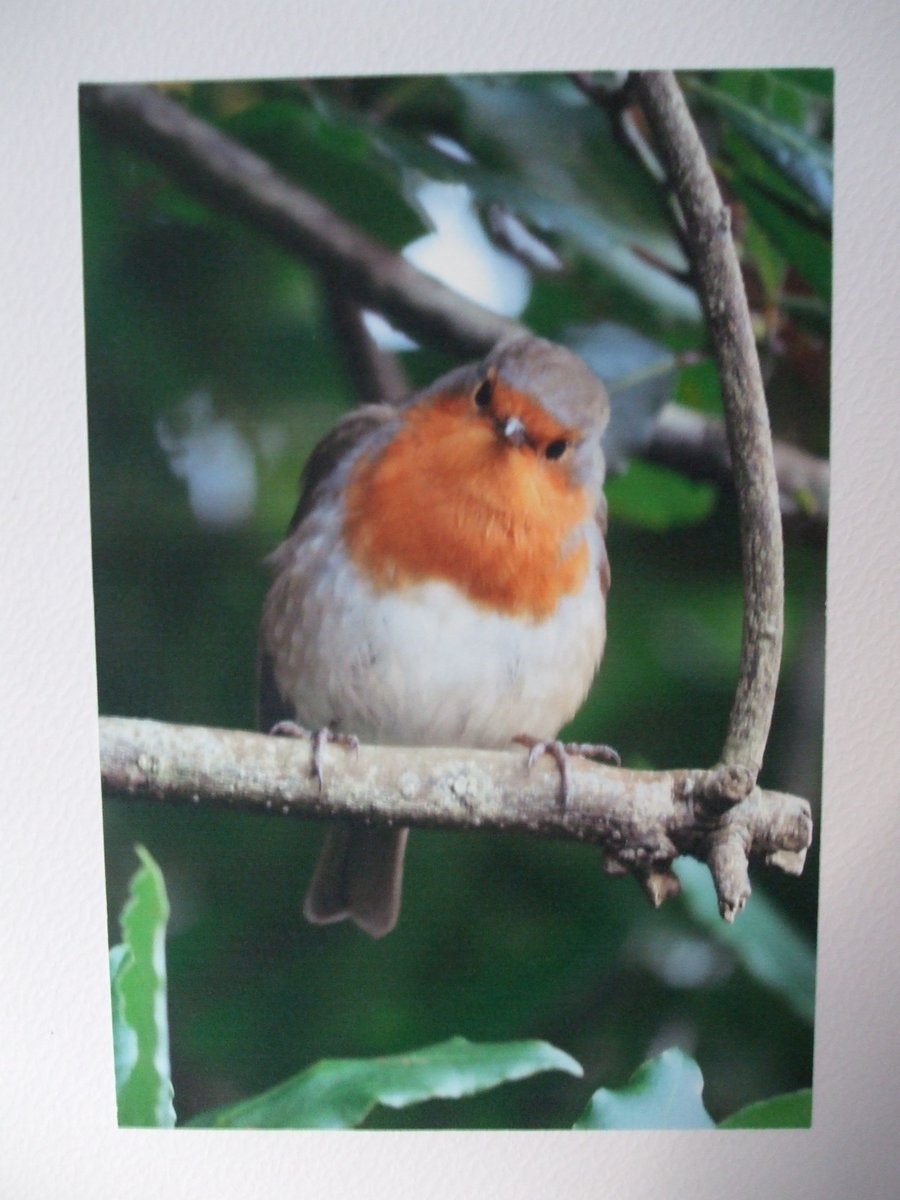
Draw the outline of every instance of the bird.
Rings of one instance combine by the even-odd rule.
[[[258,729],[313,738],[312,770],[323,787],[322,748],[325,743],[510,748],[518,741],[529,748],[528,765],[549,751],[561,766],[563,801],[571,790],[567,753],[593,753],[615,763],[615,752],[604,746],[562,747],[555,736],[582,704],[602,659],[606,637],[606,599],[610,584],[602,435],[609,416],[609,399],[601,381],[579,357],[558,343],[526,334],[499,342],[481,361],[456,368],[399,404],[368,403],[348,412],[312,451],[301,478],[300,497],[286,537],[268,558],[274,577],[263,604],[258,643]],[[336,821],[328,832],[305,897],[304,916],[315,925],[349,919],[375,939],[393,930],[399,915],[407,829]]]

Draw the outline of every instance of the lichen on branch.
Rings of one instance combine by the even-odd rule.
[[[704,771],[630,771],[573,759],[574,794],[566,805],[560,803],[558,769],[549,756],[528,770],[526,752],[362,746],[355,752],[339,747],[327,747],[327,788],[321,791],[311,769],[311,748],[306,742],[247,732],[175,725],[133,718],[100,718],[101,775],[105,794],[180,804],[321,819],[343,819],[435,829],[474,829],[521,833],[590,843],[602,847],[610,873],[636,872],[651,896],[680,853],[708,860],[724,844],[739,844],[749,856],[799,874],[811,839],[811,813],[806,800],[756,788],[724,816],[705,807],[700,785]],[[745,872],[735,872],[729,859],[730,875],[715,880],[722,914],[731,919],[750,895]]]

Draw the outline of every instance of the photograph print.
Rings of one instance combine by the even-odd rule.
[[[79,99],[92,551],[116,1102],[120,1126],[311,1129],[682,1129],[804,1127],[811,1125],[829,483],[833,72],[823,69],[363,77],[83,84]]]

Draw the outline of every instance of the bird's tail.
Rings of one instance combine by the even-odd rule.
[[[404,856],[408,830],[377,827],[368,828],[347,823],[336,823],[326,836],[305,900],[304,915],[313,924],[326,924],[349,918],[373,938],[381,938],[393,929],[399,916]]]

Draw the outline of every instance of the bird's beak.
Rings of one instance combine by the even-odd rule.
[[[513,446],[520,447],[525,444],[527,437],[525,426],[518,417],[511,416],[503,423],[501,428],[502,436]]]

